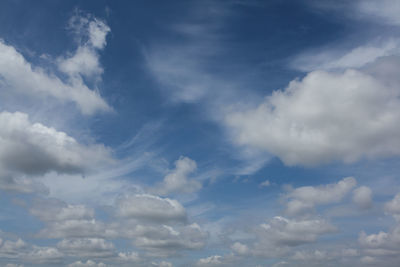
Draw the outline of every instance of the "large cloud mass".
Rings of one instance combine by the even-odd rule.
[[[293,80],[284,91],[276,91],[257,107],[253,109],[229,113],[226,118],[226,123],[236,131],[235,140],[238,144],[264,149],[277,156],[287,165],[304,165],[311,166],[332,161],[353,162],[363,157],[372,158],[400,155],[400,128],[397,122],[400,120],[400,104],[398,87],[393,86],[361,71],[353,70],[348,70],[341,73],[337,73],[322,71],[315,71],[308,74],[303,80]]]
[[[65,133],[39,123],[33,123],[29,120],[28,115],[20,112],[13,113],[5,112],[0,112],[0,119],[0,153],[0,186],[5,189],[13,189],[19,191],[30,191],[29,187],[34,186],[27,177],[38,175],[42,175],[49,172],[66,173],[72,174],[77,173],[83,174],[87,171],[91,170],[96,164],[103,163],[111,163],[109,151],[102,145],[85,145],[79,144],[76,140]]]

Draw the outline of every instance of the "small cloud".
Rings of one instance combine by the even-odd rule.
[[[263,181],[265,182],[260,183],[259,187],[262,188],[263,187],[267,187],[271,185],[270,181],[268,180]]]

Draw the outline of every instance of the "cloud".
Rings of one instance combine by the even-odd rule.
[[[149,256],[167,256],[175,254],[180,251],[185,250],[197,250],[204,247],[208,235],[202,230],[198,224],[194,223],[193,224],[182,226],[172,227],[164,225],[160,227],[152,227],[142,226],[137,230],[141,229],[142,233],[138,235],[134,242],[135,245],[148,251]]]
[[[313,166],[334,161],[342,161],[346,163],[351,163],[363,158],[379,158],[400,155],[400,128],[396,123],[400,118],[400,104],[398,88],[360,71],[350,69],[343,72],[336,73],[323,71],[314,71],[308,74],[301,80],[293,80],[284,91],[276,91],[256,107],[241,111],[227,112],[225,123],[234,131],[234,143],[249,146],[267,151],[279,157],[288,166],[298,165]]]
[[[76,140],[65,133],[38,123],[34,123],[30,122],[27,114],[18,112],[13,113],[5,112],[0,112],[0,123],[3,127],[0,130],[0,187],[4,189],[20,191],[21,192],[34,192],[39,185],[39,191],[44,186],[30,181],[31,176],[37,176],[52,172],[60,174],[83,174],[93,170],[94,166],[98,164],[111,164],[113,160],[111,159],[109,150],[102,145],[85,145],[79,144]]]
[[[400,26],[400,3],[396,0],[383,0],[379,1],[369,0],[360,0],[356,2],[356,6],[358,11],[360,15],[364,16],[365,18],[372,19],[378,23],[386,23],[391,25]]]
[[[293,215],[306,213],[311,211],[318,205],[333,203],[336,203],[342,200],[356,185],[356,180],[352,177],[347,177],[338,182],[338,183],[321,186],[305,186],[297,188],[287,194],[286,196],[289,200],[287,204],[286,213]],[[360,190],[364,192],[358,193],[365,197],[365,189]]]
[[[55,248],[47,247],[42,247],[34,245],[30,245],[21,239],[18,239],[14,241],[9,240],[5,240],[0,239],[0,258],[5,259],[16,260],[25,262],[30,263],[40,264],[53,263],[60,263],[64,255],[59,251]]]
[[[218,255],[213,255],[215,256],[206,257],[208,258],[203,258],[198,260],[197,266],[212,266],[221,265],[222,263],[222,256]]]
[[[303,53],[295,58],[290,65],[294,68],[303,71],[326,70],[340,70],[352,68],[361,68],[381,58],[398,55],[400,54],[400,39],[389,38],[384,40],[371,42],[363,45],[357,46],[350,50],[341,51],[334,48],[326,47],[320,51],[315,51],[315,50]]]
[[[81,14],[76,14],[70,19],[69,28],[74,31],[75,35],[79,38],[79,45],[75,53],[66,57],[60,57],[57,59],[58,67],[61,71],[67,74],[72,79],[76,79],[81,80],[82,77],[93,78],[96,80],[101,80],[100,75],[104,72],[99,62],[99,56],[98,51],[104,49],[106,42],[106,35],[110,32],[110,28],[102,21],[96,18],[92,18],[90,15],[84,16]]]
[[[176,221],[180,221],[182,222],[186,220],[186,212],[184,208],[178,201],[167,198],[161,198],[157,196],[142,194],[144,195],[137,195],[121,198],[118,202],[117,207],[118,205],[117,213],[119,216],[127,218],[134,218],[140,220],[148,220],[160,222]]]
[[[47,199],[45,200],[37,199],[33,204],[32,208],[30,210],[31,214],[38,217],[41,220],[46,222],[59,221],[71,220],[88,219],[92,219],[94,216],[94,210],[83,205],[75,205],[67,204],[63,202],[56,199]]]
[[[353,192],[353,202],[357,204],[360,208],[364,209],[368,209],[372,207],[372,191],[369,187],[363,186],[356,188]]]
[[[191,193],[197,191],[202,187],[201,183],[195,180],[188,178],[188,175],[192,173],[197,169],[197,165],[195,161],[189,158],[185,157],[180,157],[175,163],[175,169],[165,176],[164,180],[153,188],[151,190],[157,194],[164,195],[168,195],[174,193]]]
[[[259,187],[266,187],[270,186],[270,181],[268,180],[263,181],[265,182],[260,183]]]
[[[116,254],[114,244],[103,239],[99,238],[78,238],[74,239],[65,239],[61,241],[57,244],[57,248],[64,253],[71,256],[76,257],[82,258],[93,257],[108,257],[112,256]]]
[[[335,232],[336,228],[324,220],[320,219],[298,220],[292,220],[279,216],[277,216],[270,220],[268,224],[260,224],[259,231],[265,239],[264,241],[268,241],[274,244],[284,246],[296,246],[307,243],[315,242],[319,236],[323,234]]]
[[[249,253],[249,249],[248,246],[239,242],[235,242],[231,247],[232,251],[234,251],[236,254],[241,255],[247,255]]]
[[[325,251],[316,250],[311,252],[305,251],[296,251],[294,255],[290,258],[297,261],[326,261],[328,257],[327,252]]]
[[[106,264],[105,264],[101,262],[97,263],[91,260],[87,260],[86,262],[78,261],[75,262],[68,265],[66,266],[69,267],[106,267]]]
[[[291,248],[316,242],[318,238],[322,235],[335,232],[337,229],[325,220],[319,218],[313,219],[302,219],[298,220],[285,218],[280,216],[275,216],[266,223],[259,225],[253,229],[255,235],[254,240],[249,240],[249,244],[243,244],[236,241],[230,248],[238,255],[252,255],[258,257],[275,258],[287,255]]]
[[[0,40],[0,72],[1,78],[0,88],[5,92],[10,92],[14,94],[20,94],[27,95],[34,98],[43,98],[49,96],[62,102],[71,101],[75,103],[83,114],[89,115],[99,111],[107,111],[112,110],[108,105],[95,90],[91,90],[85,85],[81,79],[70,79],[67,84],[54,74],[50,74],[40,67],[34,66],[30,63],[13,47]]]
[[[396,220],[400,221],[400,193],[399,193],[395,195],[395,196],[392,200],[386,203],[385,202],[384,208],[386,213],[393,215]]]

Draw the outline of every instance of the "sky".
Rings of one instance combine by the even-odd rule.
[[[281,266],[371,266],[396,267],[400,258],[400,0],[319,0],[133,1],[90,0],[52,1],[5,0],[0,2],[0,267],[35,266],[153,266],[157,267],[210,266],[276,267]]]

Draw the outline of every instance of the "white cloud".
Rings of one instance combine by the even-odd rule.
[[[327,260],[328,256],[326,251],[324,251],[316,250],[311,252],[307,251],[296,251],[294,255],[291,258],[291,259],[299,261],[323,261]]]
[[[136,230],[141,230],[141,233],[136,233],[137,236],[134,242],[136,246],[146,249],[150,256],[169,256],[183,250],[196,250],[204,247],[207,235],[196,223],[188,225],[173,227],[165,225],[158,227],[141,226]]]
[[[16,241],[6,240],[4,241],[0,239],[0,258],[5,259],[10,259],[27,262],[28,263],[42,264],[51,263],[59,263],[64,255],[60,251],[55,248],[47,247],[42,247],[34,245],[30,245],[21,239],[17,239]]]
[[[240,145],[246,145],[256,148],[265,150],[277,156],[287,165],[300,165],[313,166],[334,161],[353,162],[363,158],[374,158],[394,156],[400,155],[400,128],[396,122],[400,120],[400,93],[397,87],[388,86],[388,82],[380,81],[372,76],[356,70],[347,70],[340,73],[336,73],[321,71],[315,71],[308,74],[301,80],[293,80],[284,91],[276,91],[257,107],[242,111],[233,111],[227,114],[226,122],[234,131],[235,142]]]
[[[82,113],[90,115],[98,111],[108,111],[111,109],[96,91],[90,89],[85,85],[81,79],[73,79],[66,83],[53,74],[49,74],[42,68],[33,66],[13,47],[0,40],[0,74],[2,78],[2,83],[0,83],[0,88],[6,92],[25,94],[34,97],[44,97],[49,96],[62,101],[71,101],[77,104]]]
[[[43,200],[39,199],[34,202],[33,206],[30,210],[31,213],[39,218],[43,221],[47,222],[56,221],[74,220],[85,219],[90,219],[94,218],[94,210],[83,205],[75,205],[67,204],[61,201],[54,199],[49,199]]]
[[[173,267],[172,263],[164,261],[162,261],[158,263],[152,262],[152,266],[161,267]]]
[[[260,185],[258,186],[262,187],[266,187],[270,186],[270,181],[268,180],[263,181],[265,182],[260,183]]]
[[[118,254],[118,260],[122,262],[137,262],[141,261],[141,259],[138,253],[134,252],[129,252],[125,253],[121,252],[119,253]]]
[[[337,183],[320,186],[312,187],[314,186],[305,186],[297,188],[287,194],[286,197],[290,199],[287,204],[287,213],[293,215],[300,214],[311,211],[315,208],[316,205],[327,204],[332,203],[336,203],[342,200],[346,194],[348,194],[356,185],[356,180],[352,177],[348,177],[343,179]],[[362,195],[366,192],[361,192]]]
[[[236,242],[231,246],[232,251],[237,255],[242,256],[250,256],[250,255],[258,257],[275,258],[287,257],[290,251],[295,247],[313,243],[322,235],[335,232],[338,230],[325,220],[320,218],[310,219],[302,219],[298,220],[285,218],[280,216],[276,216],[268,221],[268,223],[261,224],[253,229],[254,237],[248,240],[248,244]]]
[[[296,220],[292,220],[278,216],[277,216],[270,220],[268,224],[262,224],[260,225],[258,233],[260,233],[264,239],[264,241],[268,241],[274,244],[282,246],[296,246],[307,243],[315,242],[319,236],[323,234],[335,232],[336,228],[324,220],[322,219]]]
[[[75,262],[68,265],[68,267],[106,267],[106,264],[105,264],[101,262],[97,263],[91,260],[87,260],[86,262],[78,261]]]
[[[199,259],[197,263],[197,266],[215,266],[222,265],[223,261],[223,257],[219,255],[215,255],[205,258]]]
[[[363,186],[356,188],[353,192],[353,202],[357,204],[360,208],[364,209],[368,209],[372,207],[372,191],[369,187]]]
[[[373,19],[379,23],[385,23],[393,25],[400,26],[400,2],[396,0],[382,0],[378,1],[370,0],[358,0],[356,6],[358,11],[360,15],[364,16],[369,19]]]
[[[85,145],[79,144],[76,140],[65,133],[38,123],[34,123],[30,122],[27,114],[16,112],[17,113],[0,112],[0,123],[2,126],[0,130],[0,186],[4,189],[12,189],[23,192],[33,192],[37,185],[28,179],[32,176],[42,175],[47,173],[54,172],[61,174],[84,174],[89,171],[93,170],[94,166],[98,164],[112,164],[109,150],[102,145]]]
[[[65,239],[61,241],[57,244],[57,248],[61,251],[72,256],[81,258],[86,257],[108,257],[116,255],[114,244],[103,239],[99,238],[78,238],[76,239]]]
[[[390,201],[386,203],[385,204],[384,209],[385,207],[385,212],[386,212],[393,215],[394,217],[400,221],[400,193],[397,193],[394,198]]]
[[[239,255],[245,255],[249,253],[249,249],[248,246],[239,242],[235,242],[231,247],[232,251],[233,251]]]
[[[110,28],[101,20],[88,16],[84,16],[77,14],[70,19],[70,26],[81,41],[75,53],[67,57],[62,57],[58,58],[58,66],[61,71],[67,74],[74,79],[80,79],[80,76],[84,76],[87,78],[95,78],[95,80],[99,80],[103,70],[99,62],[99,57],[98,50],[104,49],[106,42],[106,35],[110,32]],[[85,40],[83,44],[81,40]]]
[[[380,42],[374,42],[364,45],[358,46],[349,51],[336,50],[333,48],[325,48],[320,51],[314,51],[306,52],[298,56],[292,61],[291,66],[296,69],[304,71],[325,70],[338,70],[352,68],[361,68],[370,63],[372,63],[381,58],[400,54],[400,39],[388,39]]]
[[[117,214],[122,217],[127,217],[136,219],[141,220],[148,220],[161,222],[174,221],[185,221],[187,216],[184,207],[177,201],[172,199],[166,198],[161,198],[157,196],[144,194],[138,195],[124,197],[119,200],[117,204],[118,207]]]
[[[375,257],[386,257],[391,256],[391,257],[400,255],[400,226],[396,226],[388,232],[381,231],[377,234],[373,234],[367,235],[363,230],[359,235],[359,240],[358,238],[359,243],[363,249],[364,254]]]
[[[175,169],[171,171],[168,175],[166,175],[163,181],[150,190],[158,194],[163,195],[168,195],[172,193],[190,193],[194,192],[198,190],[202,187],[201,183],[195,180],[188,178],[188,175],[192,173],[197,169],[197,165],[195,161],[189,158],[185,157],[180,157],[175,163]]]

